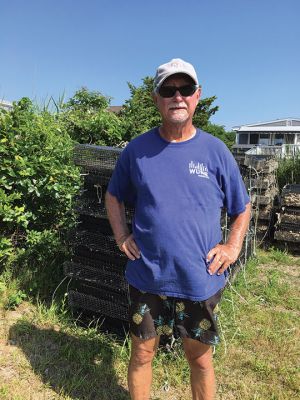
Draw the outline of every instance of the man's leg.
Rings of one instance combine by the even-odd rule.
[[[159,342],[159,336],[149,339],[145,340],[141,339],[136,336],[132,334],[131,337],[131,356],[128,371],[128,385],[131,397],[132,400],[149,400],[150,396],[150,391],[152,379],[152,361],[156,352]]]
[[[186,356],[190,366],[191,376],[191,386],[192,390],[193,400],[211,400],[215,399],[215,380],[212,355],[212,350],[211,346],[203,343],[194,339],[184,338],[183,340],[183,344]]]

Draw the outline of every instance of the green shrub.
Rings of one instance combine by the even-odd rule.
[[[110,103],[110,98],[104,96],[99,92],[90,92],[85,88],[78,90],[72,98],[61,107],[61,111],[60,118],[61,122],[65,127],[72,139],[79,143],[87,143],[96,145],[117,146],[122,140],[122,129],[121,122],[117,115],[107,110]]]
[[[300,183],[300,156],[297,157],[281,159],[279,162],[278,173],[278,181],[280,189],[282,189],[286,184],[299,183]]]
[[[64,243],[63,238],[67,231],[74,225],[75,219],[72,209],[72,200],[78,191],[80,184],[79,170],[72,163],[72,152],[74,143],[57,115],[36,109],[30,99],[25,98],[14,104],[11,112],[0,110],[0,217],[0,266],[5,267],[13,261],[14,272],[23,274],[27,267],[35,277],[42,275],[40,269],[53,268],[53,260],[57,260],[56,251],[61,256]],[[52,276],[49,270],[48,277]]]

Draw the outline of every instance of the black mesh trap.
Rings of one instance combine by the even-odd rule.
[[[88,249],[87,247],[79,245],[75,245],[73,248],[73,258],[72,256],[73,261],[81,260],[82,263],[87,263],[88,265],[92,265],[102,263],[103,259],[109,261],[112,265],[117,266],[118,266],[123,269],[127,262],[127,257],[120,257],[120,254],[114,255],[110,254],[106,254],[102,252],[96,252]]]
[[[300,184],[289,184],[285,186],[284,187],[282,191],[282,196],[286,196],[284,195],[291,193],[300,194]]]
[[[82,247],[92,252],[101,253],[115,257],[127,259],[127,256],[119,250],[117,246],[113,237],[109,236],[99,233],[90,232],[86,230],[78,231],[74,235],[70,240],[71,244]]]
[[[117,319],[123,321],[128,321],[128,307],[122,305],[117,303],[95,297],[90,294],[82,293],[71,289],[68,293],[68,302],[70,307],[76,309],[91,311],[96,313],[102,315]]]
[[[75,211],[82,215],[86,215],[91,216],[98,219],[107,219],[107,214],[106,209],[103,201],[100,203],[97,199],[88,197],[84,194],[78,198],[75,202]],[[125,211],[126,221],[129,225],[131,222],[135,211],[131,208],[125,207]]]
[[[124,276],[126,263],[127,263],[127,259],[115,259],[111,256],[107,256],[104,254],[92,253],[86,251],[81,253],[77,251],[77,254],[73,254],[72,261],[73,262],[84,265],[88,265],[101,270],[109,270],[110,272],[119,276]],[[97,255],[97,257],[90,257],[91,253],[92,255]]]
[[[280,226],[280,230],[284,231],[288,231],[298,233],[300,234],[300,224],[298,223],[281,223]]]
[[[113,266],[108,263],[95,266],[79,263],[80,262],[70,262],[64,262],[64,271],[65,275],[89,284],[99,287],[104,287],[108,289],[117,291],[127,293],[128,289],[128,285],[125,279],[123,274],[121,268],[116,271],[116,268],[109,268]]]
[[[78,291],[78,292],[93,296],[93,297],[109,301],[116,304],[120,304],[127,307],[128,303],[128,292],[124,292],[113,290],[109,290],[103,287],[97,287],[82,281],[72,281],[70,289]]]
[[[74,163],[79,166],[85,171],[94,171],[104,177],[106,176],[110,177],[113,170],[122,150],[114,147],[99,146],[84,144],[80,144],[75,146],[74,151]]]

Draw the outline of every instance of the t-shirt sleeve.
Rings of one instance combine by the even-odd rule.
[[[232,216],[242,213],[245,209],[246,204],[248,204],[250,200],[237,164],[232,154],[228,151],[226,154],[224,166],[223,171],[221,177],[222,185],[222,189],[225,195],[224,204],[227,210],[227,215]]]
[[[119,157],[117,161],[116,165],[109,183],[107,190],[110,194],[116,197],[120,203],[125,202],[132,204],[134,203],[135,193],[131,178],[131,172],[130,174],[131,169],[129,153],[127,146],[122,152]]]

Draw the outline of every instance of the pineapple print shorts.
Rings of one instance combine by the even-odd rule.
[[[136,336],[143,339],[148,339],[160,335],[195,339],[207,344],[214,345],[218,344],[219,340],[217,321],[217,306],[221,298],[223,288],[205,301],[196,301],[142,292],[129,285],[129,312],[130,332]]]

